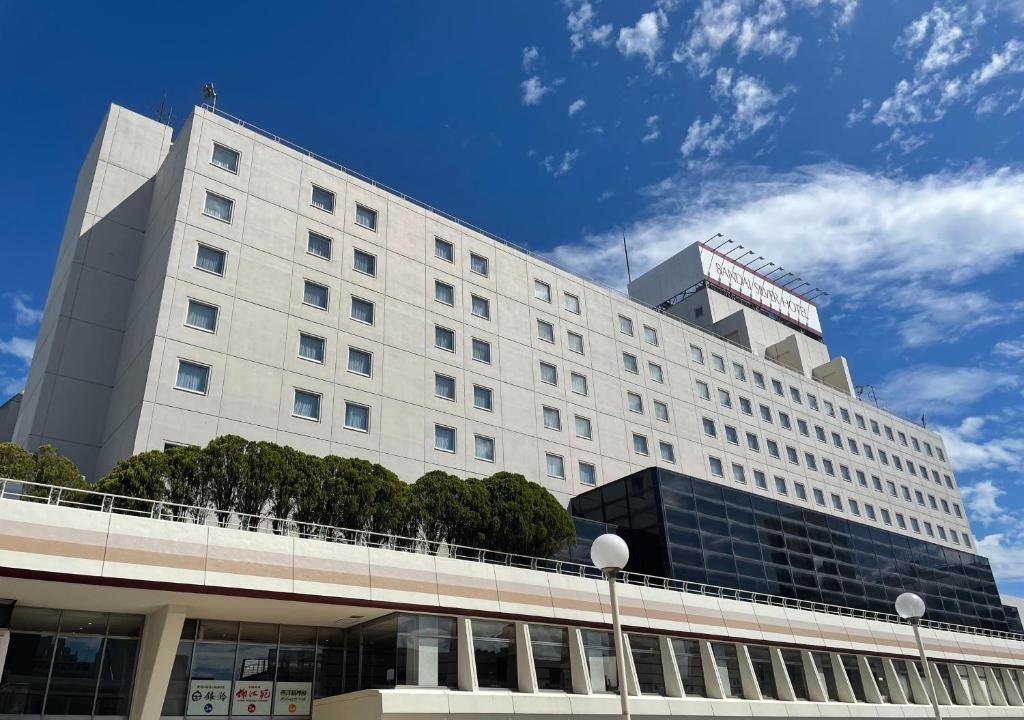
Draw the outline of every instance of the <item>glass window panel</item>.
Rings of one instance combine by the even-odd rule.
[[[618,693],[618,681],[614,643],[611,633],[591,630],[581,631],[584,650],[584,654],[591,681],[593,692],[598,693]]]
[[[304,333],[300,333],[299,341],[298,356],[301,358],[323,364],[325,355],[325,342],[323,338],[318,337]]]
[[[21,633],[16,631],[11,633],[3,673],[0,679],[0,715],[41,715],[48,676],[52,660],[55,641],[54,634]],[[15,607],[15,615],[22,609]],[[54,630],[56,626],[56,616],[53,620]]]
[[[233,200],[220,195],[207,191],[205,199],[203,213],[206,215],[225,222],[231,223],[233,207]]]
[[[186,707],[186,699],[189,683],[190,668],[193,643],[187,639],[179,642],[172,666],[168,688],[164,701],[161,716],[184,716]]]
[[[579,315],[581,311],[579,298],[575,295],[566,292],[564,293],[565,307],[566,311]]]
[[[881,659],[876,657],[867,657],[866,659],[873,678],[882,698],[883,702],[889,703],[891,700],[886,676]],[[895,664],[900,661],[894,661]]]
[[[326,311],[328,304],[328,288],[305,280],[303,294],[303,303]],[[355,317],[355,302],[353,302],[353,317]],[[371,306],[370,320],[372,323],[372,308]]]
[[[540,625],[529,625],[531,645],[539,690],[572,692],[572,684],[568,643],[568,630],[563,627]]]
[[[546,468],[547,476],[558,479],[564,479],[564,461],[562,457],[554,454],[546,454]]]
[[[454,352],[455,348],[455,334],[453,330],[439,326],[435,326],[435,346],[443,350]]]
[[[480,435],[474,435],[474,446],[475,458],[484,461],[493,462],[495,455],[494,450],[495,442],[493,438]]]
[[[456,397],[455,383],[455,379],[451,377],[435,373],[435,396],[448,400],[454,401]]]
[[[485,319],[490,319],[490,305],[488,299],[473,295],[471,298],[471,310],[472,314]]]
[[[485,277],[489,275],[489,262],[488,258],[472,253],[471,252],[470,259],[471,271]]]
[[[209,367],[183,360],[179,360],[179,363],[175,386],[180,389],[201,394],[206,394],[208,387],[209,371]]]
[[[826,653],[814,652],[812,657],[815,667],[822,681],[829,701],[839,701],[838,689],[832,667],[831,656]]]
[[[330,259],[332,255],[332,239],[326,236],[310,231],[307,237],[307,253],[325,259]]]
[[[372,373],[372,354],[366,351],[355,348],[349,348],[347,366],[349,371],[358,374],[369,377]]]
[[[377,224],[377,211],[358,204],[357,203],[355,219],[356,224],[365,228],[375,231]]]
[[[103,642],[103,637],[79,635],[73,636],[64,635],[58,636],[44,711],[48,715],[91,715],[100,666],[100,658]]]
[[[581,484],[589,486],[596,486],[596,467],[592,464],[581,461],[579,464],[580,474],[580,480]]]
[[[369,415],[370,411],[369,407],[353,403],[346,403],[345,418],[345,428],[367,432],[369,428]]]
[[[456,430],[450,427],[439,425],[435,425],[435,449],[445,452],[454,453],[456,450]]]
[[[198,246],[195,267],[199,269],[219,275],[223,275],[225,270],[226,258],[226,252],[201,244]]]
[[[739,698],[743,697],[736,646],[730,643],[712,643],[711,646],[722,683],[723,694],[728,698]]]
[[[229,148],[214,142],[211,164],[233,173],[237,174],[240,155],[238,151]]]
[[[106,642],[95,704],[95,716],[128,716],[137,651],[138,639],[126,639],[108,638]]]
[[[584,375],[576,373],[571,373],[571,386],[572,392],[582,395],[587,395],[588,390],[587,387],[587,379]]]
[[[474,619],[472,623],[473,642],[478,684],[482,688],[518,689],[516,658],[516,636],[514,623],[478,620]]]
[[[335,194],[329,190],[313,185],[311,192],[311,204],[312,206],[330,213],[334,213],[335,201]]]
[[[856,656],[848,655],[845,654],[840,656],[842,662],[856,699],[860,702],[867,702],[866,692]]]
[[[474,407],[488,411],[492,410],[493,397],[493,393],[491,389],[483,386],[475,385],[474,388]]]
[[[534,287],[534,294],[536,298],[545,302],[551,302],[551,289],[549,284],[539,280],[535,280]]]
[[[294,393],[293,410],[293,414],[299,417],[314,420],[320,420],[320,413],[321,395],[296,389]]]
[[[191,327],[209,332],[216,332],[218,309],[214,306],[194,300],[189,299],[186,318],[186,324]]]
[[[376,276],[376,257],[369,253],[354,248],[353,261],[353,268],[358,272],[371,276]]]
[[[450,305],[454,305],[454,287],[446,283],[435,280],[435,300],[443,304]]]
[[[632,657],[641,693],[660,695],[666,695],[666,690],[663,673],[659,640],[657,636],[629,634],[628,638]]]
[[[806,679],[804,672],[802,653],[798,650],[788,649],[782,649],[780,652],[795,696],[797,700],[809,700],[809,696]]]
[[[707,695],[703,671],[703,664],[698,641],[672,638],[672,646],[686,697],[706,697]]]
[[[778,691],[770,654],[768,646],[751,645],[747,648],[757,682],[763,697],[769,699],[778,699]]]
[[[474,338],[472,341],[472,347],[473,359],[481,362],[490,363],[491,361],[491,348],[488,342]]]

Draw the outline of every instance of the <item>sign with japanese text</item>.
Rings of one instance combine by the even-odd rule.
[[[278,682],[275,689],[274,708],[273,712],[275,716],[305,716],[310,714],[311,708],[312,684],[308,682]]]
[[[194,716],[227,716],[229,711],[231,696],[231,680],[192,680],[189,687],[187,710],[187,715]]]
[[[274,682],[270,681],[260,681],[240,680],[235,682],[232,695],[231,712],[232,716],[269,716],[271,712]]]

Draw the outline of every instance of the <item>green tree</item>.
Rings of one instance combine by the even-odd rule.
[[[248,470],[239,486],[235,509],[244,515],[241,520],[243,529],[257,530],[259,523],[259,518],[267,504],[273,499],[275,481],[281,478],[287,471],[287,461],[282,446],[264,441],[249,443],[246,452],[246,458],[248,462]]]
[[[165,451],[167,467],[167,502],[172,504],[169,509],[175,520],[182,520],[189,516],[197,523],[203,523],[207,515],[206,507],[211,503],[212,487],[204,467],[204,456],[203,449],[195,446],[175,446]]]
[[[211,492],[210,497],[218,522],[222,526],[226,526],[231,514],[236,508],[239,495],[239,488],[248,481],[249,465],[247,457],[248,441],[236,435],[224,435],[210,441],[203,451],[203,471],[207,475]]]
[[[138,454],[118,461],[108,475],[97,483],[95,489],[100,492],[143,500],[163,501],[167,496],[168,463],[164,451],[154,450]],[[114,507],[131,510],[139,513],[148,512],[151,508],[150,503],[136,502],[130,500],[114,499]]]
[[[572,542],[575,538],[575,527],[570,515],[546,489],[536,483],[528,481],[518,473],[500,472],[484,479],[492,509],[491,520],[484,546],[490,549],[539,557],[547,557],[555,553],[563,543]]]
[[[33,481],[35,472],[35,459],[32,453],[13,443],[0,443],[0,478],[4,478],[25,481]]]
[[[287,446],[277,446],[281,456],[281,471],[271,477],[270,515],[274,518],[273,523],[273,529],[276,534],[281,534],[284,530],[286,523],[295,509],[298,496],[302,490],[304,479],[305,454]]]
[[[34,482],[64,487],[84,489],[88,487],[79,470],[71,460],[59,454],[53,446],[46,444],[38,447],[35,456]]]
[[[331,506],[335,501],[328,490],[330,473],[327,462],[332,456],[325,458],[296,452],[293,458],[298,478],[296,489],[293,519],[299,523],[299,533],[304,536],[317,536],[321,534],[317,526],[331,524],[334,511]]]
[[[474,478],[464,479],[442,471],[432,471],[419,478],[410,488],[411,502],[415,518],[426,539],[451,544],[479,547],[484,540],[491,523],[490,517],[491,511],[487,489],[481,480]]]

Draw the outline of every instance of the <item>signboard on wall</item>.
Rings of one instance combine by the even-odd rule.
[[[231,715],[236,716],[269,716],[271,713],[274,683],[270,681],[261,681],[239,680],[234,683],[231,706]]]
[[[725,256],[703,245],[698,245],[703,272],[706,280],[711,284],[730,293],[737,295],[760,307],[797,324],[820,338],[822,331],[816,306],[808,300]]]
[[[189,687],[188,702],[186,714],[192,716],[228,716],[231,697],[231,680],[192,680]]]
[[[312,684],[308,682],[277,682],[275,690],[273,715],[278,716],[310,716],[312,693]]]

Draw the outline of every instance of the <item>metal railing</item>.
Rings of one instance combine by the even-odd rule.
[[[451,544],[418,537],[410,537],[303,522],[294,519],[245,514],[212,508],[171,503],[9,479],[0,479],[0,500],[22,501],[158,520],[255,532],[444,557],[571,576],[600,579],[602,574],[594,566],[570,561],[513,554],[506,552]],[[663,577],[623,571],[619,577],[626,584],[670,590],[710,597],[906,625],[897,615]],[[974,635],[1024,641],[1024,635],[955,624],[922,620],[921,626]]]

